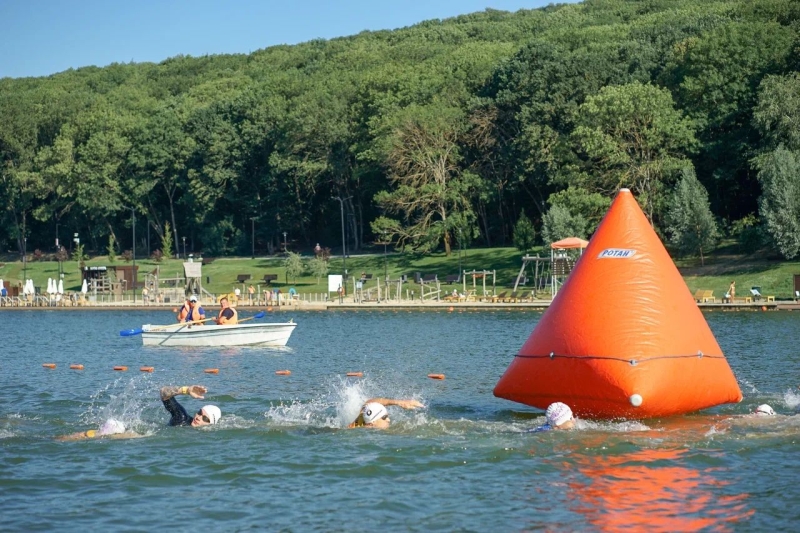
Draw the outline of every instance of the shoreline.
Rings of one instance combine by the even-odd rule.
[[[273,306],[240,304],[236,307],[241,311],[251,310],[256,311],[263,310],[278,312],[356,310],[373,310],[377,309],[398,310],[423,310],[434,309],[483,311],[506,310],[545,310],[551,305],[551,300],[509,303],[424,301],[417,300],[413,301],[360,302],[350,301],[309,302],[300,300]],[[84,305],[62,306],[33,305],[21,306],[0,306],[0,312],[7,311],[105,311],[122,310],[126,311],[161,310],[172,311],[177,307],[172,304],[138,304],[128,301],[116,303],[93,303]],[[768,302],[736,303],[697,303],[698,307],[704,311],[800,311],[800,301],[770,301]],[[205,306],[206,309],[219,309],[217,304]]]

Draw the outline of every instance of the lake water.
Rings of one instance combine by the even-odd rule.
[[[154,530],[168,526],[171,531],[274,530],[297,531],[517,531],[522,530],[791,531],[799,524],[800,416],[791,416],[800,402],[800,312],[718,312],[705,314],[745,393],[743,402],[681,417],[635,422],[579,421],[577,432],[525,433],[544,421],[541,411],[492,397],[493,387],[542,315],[534,311],[419,311],[307,312],[268,314],[266,321],[293,318],[299,324],[285,349],[187,349],[142,347],[140,337],[118,337],[118,331],[148,323],[172,323],[169,311],[0,311],[0,513],[2,530]],[[162,385],[206,384],[206,401],[178,397],[191,414],[207,402],[221,406],[223,420],[211,429],[171,428],[157,392]],[[390,407],[392,426],[388,431],[343,429],[355,416],[361,402],[369,396],[414,397],[427,406],[416,412]],[[56,442],[56,436],[97,427],[110,415],[120,419],[145,438]],[[761,403],[771,404],[780,415],[766,420],[744,416]],[[444,381],[428,380],[427,373],[446,373]],[[364,371],[364,378],[345,378],[347,371]],[[128,365],[129,372],[113,372],[113,365]],[[137,371],[143,365],[156,367],[153,374]],[[69,370],[70,363],[84,364],[84,371]],[[54,371],[41,367],[46,361],[58,364]],[[293,371],[290,376],[274,375],[281,368]],[[217,375],[202,372],[209,367],[220,368]]]

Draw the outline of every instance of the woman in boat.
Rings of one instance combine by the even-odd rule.
[[[222,297],[219,302],[221,306],[218,316],[214,321],[219,325],[234,325],[238,323],[238,314],[235,308],[231,307],[227,298],[228,297]]]
[[[415,409],[423,407],[423,404],[416,400],[407,399],[374,398],[365,402],[357,418],[347,428],[368,427],[379,429],[387,429],[390,425],[390,421],[387,406],[397,406],[406,409]]]
[[[196,399],[204,399],[204,394],[208,391],[206,387],[199,385],[176,387],[178,386],[166,386],[161,389],[160,393],[162,402],[167,411],[171,414],[171,418],[169,422],[169,426],[185,426],[198,427],[216,424],[221,417],[221,412],[220,408],[214,405],[204,405],[194,416],[190,416],[185,409],[174,397],[180,394],[186,394]]]

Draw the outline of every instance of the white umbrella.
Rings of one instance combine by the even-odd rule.
[[[0,291],[1,293],[3,286],[4,288],[4,283],[2,278],[0,278]]]
[[[81,291],[84,295],[85,294],[88,292],[88,286],[87,281],[85,278],[82,283]]]
[[[61,279],[58,281],[57,292],[58,294],[63,295],[64,293],[63,283],[63,279]]]
[[[52,294],[56,292],[54,289],[53,285],[53,281],[55,281],[51,278],[48,278],[47,285],[47,291],[46,289],[47,294]]]
[[[29,278],[26,282],[26,294],[31,294],[31,295],[35,294],[35,288],[33,284],[33,280]]]

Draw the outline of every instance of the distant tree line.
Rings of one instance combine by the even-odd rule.
[[[136,211],[138,251],[160,248],[167,231],[178,254],[186,238],[188,249],[211,255],[273,253],[287,241],[294,252],[318,242],[339,249],[343,222],[349,252],[385,240],[410,251],[449,250],[462,244],[528,246],[569,236],[590,237],[619,187],[630,187],[654,227],[676,253],[705,256],[721,237],[734,237],[745,247],[766,247],[788,259],[800,255],[800,3],[795,0],[590,0],[513,13],[492,10],[400,29],[264,49],[250,54],[171,58],[162,62],[87,67],[38,78],[0,79],[0,238],[5,250],[53,250],[56,230],[66,245],[77,231],[87,249],[122,255],[131,245],[131,224]]]

